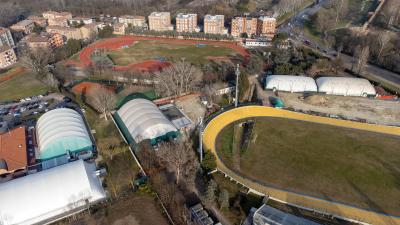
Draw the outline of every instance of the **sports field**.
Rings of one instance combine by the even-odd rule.
[[[144,41],[139,41],[127,48],[122,48],[108,53],[109,56],[115,64],[125,66],[133,63],[137,63],[149,60],[155,60],[162,59],[168,61],[174,61],[183,58],[193,63],[203,63],[215,57],[225,57],[229,59],[229,56],[237,54],[234,50],[224,47],[220,47],[206,44],[204,45],[187,44],[171,43],[161,42],[157,40],[142,40]]]
[[[400,138],[393,136],[365,131],[320,124],[283,118],[264,117],[255,119],[254,126],[247,146],[239,136],[240,144],[233,140],[233,136],[247,132],[234,130],[232,125],[226,127],[219,135],[217,142],[218,154],[229,168],[236,171],[244,176],[271,186],[337,202],[345,203],[367,209],[399,216],[400,212]],[[235,155],[235,146],[239,146],[239,149]]]
[[[28,97],[45,93],[48,89],[43,83],[36,79],[34,75],[28,72],[20,71],[22,72],[9,77],[7,73],[7,75],[0,74],[0,79],[7,76],[7,79],[0,81],[0,101],[17,100],[24,97]]]

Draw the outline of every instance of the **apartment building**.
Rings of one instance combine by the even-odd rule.
[[[178,13],[176,17],[176,31],[179,32],[199,32],[200,30],[198,26],[197,25],[197,14],[188,14]]]
[[[127,15],[123,15],[118,18],[118,22],[124,24],[125,24],[125,26],[131,25],[132,27],[136,27],[147,28],[147,25],[145,17],[141,16]]]
[[[9,46],[7,45],[5,45],[0,47],[0,68],[5,68],[12,65],[17,62],[17,58],[15,53],[13,49]]]
[[[29,16],[28,19],[29,20],[33,22],[34,22],[35,25],[42,27],[46,27],[48,25],[47,23],[47,19],[44,18],[39,16]]]
[[[98,28],[96,23],[90,23],[92,24],[87,24],[81,27],[80,28],[82,39],[86,40],[90,39],[94,39],[98,34]]]
[[[224,26],[224,15],[205,15],[204,20],[204,33],[213,34],[227,34],[228,32],[228,31]]]
[[[15,43],[11,34],[10,30],[7,28],[0,27],[0,47],[3,46],[7,46],[14,47],[15,45]]]
[[[150,30],[159,31],[168,31],[173,30],[173,25],[172,27],[170,13],[168,12],[152,12],[148,17],[149,24],[149,28]]]
[[[247,34],[248,37],[250,37],[255,34],[257,33],[257,22],[258,22],[257,18],[243,17],[236,17],[232,19],[231,28],[231,35],[235,37],[241,37],[242,34]]]
[[[272,17],[267,16],[263,16],[258,18],[257,30],[257,34],[263,37],[265,37],[269,39],[271,39],[275,36],[276,30],[276,19]]]
[[[66,38],[67,40],[70,39],[75,39],[80,40],[78,39],[83,39],[81,29],[79,28],[67,27],[50,25],[46,28],[46,32],[51,33],[56,33],[60,34]]]
[[[29,35],[26,39],[25,42],[29,48],[33,49],[46,48],[56,48],[62,46],[64,43],[64,39],[62,35],[57,33],[51,33],[53,34],[48,33],[44,33],[40,35],[34,34]]]
[[[47,11],[42,14],[44,18],[48,20],[48,25],[51,26],[64,26],[64,27],[68,26],[68,20],[72,19],[72,14],[68,12],[61,12]]]
[[[27,20],[23,20],[15,24],[10,27],[11,31],[15,32],[19,32],[24,34],[25,35],[30,34],[33,30],[34,26],[34,22],[30,20],[26,19]]]

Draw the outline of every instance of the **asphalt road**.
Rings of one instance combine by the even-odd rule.
[[[311,7],[309,7],[299,12],[289,20],[278,28],[278,32],[282,32],[287,33],[289,37],[293,42],[297,46],[305,46],[309,47],[323,55],[332,58],[338,55],[337,51],[328,47],[315,42],[306,38],[303,33],[304,27],[304,23],[308,16],[313,14],[317,12],[328,0],[321,0],[319,3]],[[400,94],[400,74],[398,74],[371,64],[367,64],[361,73],[361,77],[362,76],[369,79],[379,83],[383,86],[396,92]],[[352,70],[353,60],[352,56],[340,54],[346,68]]]

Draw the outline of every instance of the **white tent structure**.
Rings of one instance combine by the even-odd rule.
[[[308,77],[301,76],[281,75],[271,75],[266,78],[265,85],[265,89],[268,90],[274,90],[292,92],[317,92],[317,87],[315,82],[312,78]]]
[[[36,129],[37,137],[40,153],[39,157],[42,161],[56,158],[67,154],[67,151],[71,153],[78,153],[84,151],[91,151],[94,147],[82,116],[74,110],[66,108],[60,108],[49,111],[40,117],[37,123]]]
[[[318,87],[318,91],[322,93],[330,94],[334,95],[353,96],[361,96],[366,97],[371,95],[375,96],[376,92],[374,88],[368,80],[360,78],[336,77],[319,77],[316,81]]]
[[[129,101],[120,108],[117,112],[117,114],[122,121],[123,124],[127,129],[131,138],[133,138],[136,143],[138,143],[144,140],[150,140],[153,142],[160,137],[164,137],[170,133],[176,134],[178,132],[177,128],[173,125],[159,109],[154,103],[146,99],[141,98],[137,98]]]
[[[90,204],[97,202],[106,198],[106,195],[102,186],[100,179],[96,174],[96,168],[95,164],[86,162],[82,160],[78,160],[64,165],[19,178],[0,184],[0,224],[7,225],[17,225],[40,224],[54,221],[68,215],[84,209]]]

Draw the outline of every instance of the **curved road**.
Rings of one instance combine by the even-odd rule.
[[[389,216],[362,209],[357,208],[343,204],[330,202],[322,199],[302,195],[265,186],[252,180],[240,176],[231,170],[221,161],[216,153],[216,149],[215,145],[217,137],[224,127],[236,121],[248,118],[259,117],[277,117],[294,119],[318,123],[357,129],[388,134],[400,136],[400,127],[393,127],[370,124],[335,119],[304,114],[262,106],[243,106],[222,113],[211,120],[205,128],[203,138],[204,148],[212,151],[217,157],[217,166],[219,170],[241,184],[260,193],[267,195],[285,202],[317,210],[338,216],[374,224],[382,224],[391,225],[400,224],[400,217]]]

